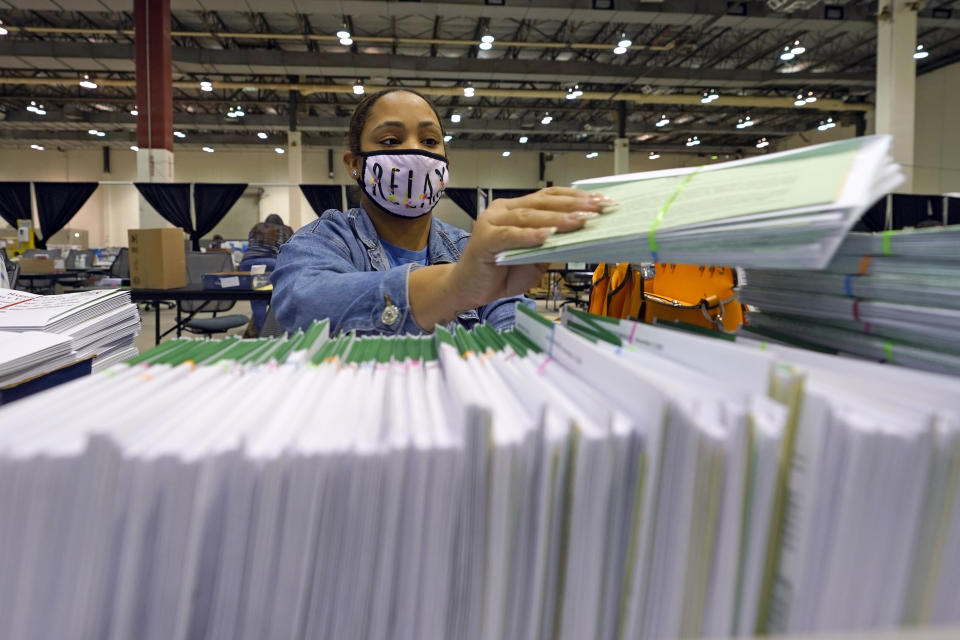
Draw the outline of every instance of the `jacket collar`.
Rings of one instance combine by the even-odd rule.
[[[458,238],[454,238],[439,220],[432,216],[427,249],[428,253],[428,264],[448,263],[457,262],[461,255],[457,242]],[[384,266],[386,262],[379,236],[368,214],[362,207],[347,210],[346,215],[357,237],[366,248],[370,256],[380,255]],[[377,268],[377,260],[372,260],[375,268]]]

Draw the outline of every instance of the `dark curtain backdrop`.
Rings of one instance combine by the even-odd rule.
[[[318,217],[322,215],[326,210],[334,209],[339,210],[342,206],[341,189],[341,185],[310,185],[301,184],[300,187],[302,193]]]
[[[232,183],[194,183],[194,199],[196,222],[196,229],[190,234],[194,251],[200,251],[199,239],[209,233],[224,217],[246,190],[248,184]]]
[[[865,212],[853,228],[853,231],[864,232],[872,232],[883,231],[885,227],[888,198],[884,196]]]
[[[447,187],[444,192],[455,204],[468,214],[471,218],[476,219],[478,214],[477,207],[477,195],[478,191],[476,187],[466,188],[453,188]]]
[[[514,198],[521,197],[539,190],[540,189],[497,189],[495,187],[492,191],[492,199],[507,198]]]
[[[956,197],[949,197],[947,200],[947,224],[951,225],[960,224],[960,198]]]
[[[17,219],[32,219],[29,182],[0,182],[0,215],[12,228],[17,229]]]
[[[135,187],[147,201],[163,218],[192,236],[194,232],[190,214],[190,183],[135,183]]]
[[[943,218],[943,195],[935,195],[892,194],[892,229],[899,229],[913,227],[922,222],[932,219],[936,222],[942,224]]]
[[[42,238],[37,243],[40,248],[46,248],[46,241],[65,226],[69,222],[98,187],[98,182],[34,182],[37,210]]]

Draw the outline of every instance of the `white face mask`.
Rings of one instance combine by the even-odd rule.
[[[360,154],[364,159],[362,174],[357,180],[364,193],[379,207],[389,213],[400,217],[415,218],[429,213],[439,200],[449,180],[448,161],[444,156],[419,150],[398,150],[392,151],[364,152]]]

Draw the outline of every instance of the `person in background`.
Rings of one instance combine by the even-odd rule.
[[[291,227],[287,226],[278,214],[273,213],[268,216],[265,221],[257,224],[250,231],[248,237],[248,247],[239,266],[239,271],[249,271],[254,265],[264,265],[267,272],[272,272],[276,265],[277,256],[281,246],[291,238],[294,232]],[[258,336],[265,318],[267,310],[267,302],[251,300],[254,328]]]
[[[299,230],[281,250],[271,279],[274,285],[273,308],[278,324],[289,331],[305,327],[317,319],[330,318],[330,330],[393,335],[431,332],[436,325],[472,327],[485,321],[498,330],[513,327],[517,303],[531,304],[520,295],[539,280],[547,265],[497,266],[496,255],[506,249],[540,246],[551,234],[576,230],[610,204],[606,197],[570,188],[551,187],[519,198],[495,200],[477,219],[471,234],[438,220],[432,212],[450,178],[441,119],[432,105],[419,93],[405,89],[388,89],[365,97],[356,107],[349,126],[349,149],[343,158],[349,173],[361,190],[360,207],[343,212],[333,209]]]
[[[223,236],[219,234],[215,234],[212,239],[209,246],[210,249],[219,249],[223,248],[223,244],[225,240]]]

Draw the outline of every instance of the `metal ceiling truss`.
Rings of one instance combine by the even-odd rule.
[[[805,12],[779,15],[760,1],[678,0],[657,4],[615,0],[615,11],[584,9],[578,0],[542,0],[493,6],[478,0],[406,3],[383,0],[247,0],[242,10],[215,10],[194,0],[172,0],[175,122],[196,122],[198,135],[227,134],[232,126],[249,127],[222,117],[225,105],[243,104],[250,123],[277,128],[288,120],[288,91],[299,90],[300,123],[324,118],[340,125],[358,99],[351,88],[358,79],[371,91],[380,86],[414,86],[431,97],[445,116],[456,109],[465,116],[461,127],[445,123],[451,131],[474,142],[502,144],[550,111],[555,123],[529,136],[539,142],[571,145],[574,138],[607,146],[616,128],[617,100],[628,103],[628,132],[649,142],[682,145],[687,135],[703,135],[705,144],[740,145],[752,135],[771,137],[805,131],[828,114],[849,123],[869,108],[874,85],[876,20],[871,3],[844,3],[839,20],[821,4]],[[0,117],[31,127],[19,114],[34,99],[73,122],[105,123],[103,118],[124,117],[133,106],[132,13],[103,11],[110,2],[99,0],[61,0],[66,11],[0,10],[10,34],[0,40]],[[960,14],[950,2],[921,9],[918,36],[932,56],[920,62],[919,73],[960,59]],[[789,64],[779,60],[778,51],[799,38],[808,51]],[[92,73],[101,85],[94,97],[73,85],[81,73]],[[816,92],[821,100],[800,110],[792,106],[792,97],[799,90]],[[622,32],[634,42],[626,55],[614,55],[612,49]],[[352,46],[342,47],[334,34],[345,21],[353,36]],[[723,99],[709,105],[698,104],[701,91],[718,88]],[[736,130],[732,124],[749,113],[759,124],[752,129]],[[480,51],[476,45],[485,32],[497,37],[492,51]],[[563,100],[566,90],[577,83],[585,94],[577,101]],[[199,79],[210,79],[216,88],[211,94],[199,91]],[[474,99],[465,99],[460,91],[469,82],[477,89]],[[663,112],[673,123],[658,130],[653,125]],[[117,122],[118,134],[130,124]],[[54,126],[37,122],[37,131]]]

